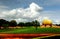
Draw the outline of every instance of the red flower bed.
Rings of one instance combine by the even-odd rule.
[[[49,36],[54,34],[0,34],[0,39],[4,39],[2,38],[7,39],[24,39],[27,38],[25,39],[29,38],[27,39],[32,38],[44,36]]]

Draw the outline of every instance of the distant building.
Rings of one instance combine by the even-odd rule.
[[[42,23],[42,25],[47,26],[47,25],[52,26],[52,20],[46,19],[44,19]]]

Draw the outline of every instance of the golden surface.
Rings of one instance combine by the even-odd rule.
[[[52,20],[46,19],[44,19],[42,23],[45,24],[52,24]]]

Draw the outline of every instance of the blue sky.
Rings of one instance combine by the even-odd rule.
[[[60,17],[60,0],[0,0],[0,18],[6,19],[6,20],[12,20],[13,19],[16,20],[18,23],[19,21],[31,21],[36,19],[39,20],[41,22],[45,18],[51,19],[54,23],[60,23],[60,18],[59,18]],[[40,7],[40,9],[36,8],[41,11],[37,11],[37,13],[31,13],[29,12],[30,9],[27,10],[27,8],[30,8],[30,5],[31,5],[31,8],[33,6],[35,7],[35,3],[37,6]],[[19,15],[24,14],[29,17],[22,17]],[[33,14],[33,15],[30,15],[34,17],[30,17],[28,15]],[[24,13],[22,11],[25,11]],[[43,9],[41,9],[42,7]],[[10,14],[12,15],[10,16]],[[34,5],[31,4],[34,4]],[[26,11],[28,11],[26,12]],[[20,11],[21,11],[21,12]],[[12,12],[12,13],[11,13]],[[26,14],[25,13],[26,13]],[[33,15],[34,15],[34,16]],[[16,17],[15,17],[16,16]]]
[[[28,7],[30,3],[34,2],[40,6],[44,7],[45,10],[57,10],[55,9],[59,10],[60,5],[59,0],[0,0],[0,5],[4,5],[9,7],[10,9],[23,7],[24,8]],[[56,3],[56,1],[57,1],[57,2]]]

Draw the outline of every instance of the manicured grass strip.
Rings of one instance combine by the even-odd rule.
[[[25,28],[13,29],[9,30],[11,29],[4,30],[0,30],[1,33],[16,33],[14,34],[18,33],[17,34],[29,33],[60,33],[60,28],[38,28],[36,31],[36,28],[32,27],[27,27],[29,28]]]

